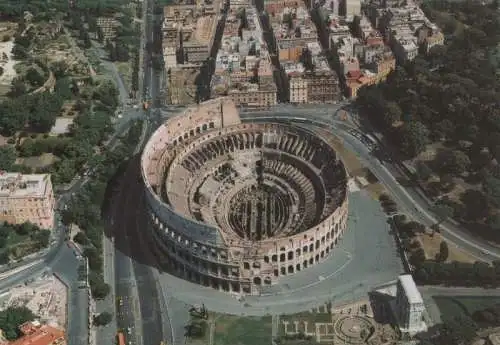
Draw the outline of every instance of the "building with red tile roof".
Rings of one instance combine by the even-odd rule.
[[[7,344],[11,345],[66,345],[65,335],[63,331],[53,327],[46,325],[42,325],[38,322],[27,322],[20,326],[19,328],[23,334],[23,336],[16,340]]]

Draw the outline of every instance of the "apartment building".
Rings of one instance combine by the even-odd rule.
[[[301,6],[303,6],[301,0],[264,0],[264,8],[271,18],[275,18],[279,13],[282,13],[285,8],[297,8]]]
[[[315,24],[311,20],[308,9],[300,2],[295,2],[294,7],[283,7],[279,6],[275,8],[281,10],[270,15],[270,20],[276,42],[278,56],[280,57],[280,61],[288,56],[292,57],[297,57],[298,52],[302,50],[308,43],[313,43],[318,40],[318,36]],[[266,4],[271,7],[271,2]]]
[[[33,322],[29,322],[22,324],[19,328],[23,336],[16,340],[8,343],[8,345],[66,345],[66,342],[64,332],[56,328],[46,325],[41,325],[39,322],[35,321]]]
[[[54,225],[54,208],[55,202],[50,175],[46,174],[23,175],[18,173],[10,173],[0,172],[0,221],[3,221],[14,224],[21,224],[25,222],[30,222],[44,229],[52,229]]]
[[[306,63],[311,65],[305,67],[304,62],[284,61],[282,66],[288,78],[289,92],[289,102],[295,104],[312,103],[335,103],[339,101],[341,97],[339,79],[336,73],[331,70],[326,58],[323,54],[320,44],[317,42],[307,44],[305,50],[311,61]]]
[[[385,41],[391,46],[396,57],[398,63],[403,64],[411,61],[421,52],[428,53],[431,48],[435,46],[444,44],[444,36],[439,28],[428,19],[422,10],[411,0],[401,3],[396,1],[382,2],[373,0],[368,7],[368,14],[372,23],[377,27],[384,37]]]
[[[348,36],[352,36],[350,30],[348,23],[345,18],[346,17],[341,17],[335,14],[331,13],[328,17],[326,30],[327,30],[329,38],[329,46],[331,50],[341,38]]]
[[[346,73],[346,82],[348,97],[352,98],[356,98],[358,92],[362,87],[377,84],[386,80],[391,71],[395,70],[396,64],[396,60],[389,48],[383,54],[378,55],[368,64],[366,64],[366,69],[351,70]]]
[[[277,89],[273,77],[273,69],[267,45],[263,38],[263,32],[257,10],[251,6],[237,9],[231,8],[227,16],[220,48],[215,61],[215,71],[211,81],[211,93],[213,97],[224,96],[230,96],[237,106],[252,108],[266,108],[277,104]]]
[[[347,95],[352,98],[355,98],[359,89],[364,86],[376,84],[386,80],[389,73],[395,69],[396,61],[393,53],[390,48],[385,42],[382,35],[372,25],[368,18],[361,16],[357,26],[353,27],[353,31],[356,37],[346,30],[346,19],[341,17],[330,15],[329,19],[330,41],[332,49],[337,56],[339,61],[339,71],[344,77],[346,83]]]
[[[308,71],[303,73],[295,72],[288,74],[290,91],[289,100],[291,104],[332,104],[336,103],[340,100],[341,96],[338,77],[332,70],[325,70],[321,71]]]
[[[209,58],[214,41],[218,24],[220,17],[221,1],[217,0],[213,1],[209,0],[197,0],[196,3],[180,3],[169,5],[164,8],[164,21],[162,25],[163,41],[163,47],[168,47],[175,48],[178,61],[182,64],[200,64]]]
[[[427,54],[434,46],[444,45],[444,35],[440,29],[433,23],[428,22],[423,25],[417,30],[417,39],[422,51]]]

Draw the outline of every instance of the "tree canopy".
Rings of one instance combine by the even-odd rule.
[[[35,316],[31,310],[26,307],[10,307],[0,312],[0,326],[6,339],[11,341],[17,339],[22,335],[19,329],[19,326],[28,321],[33,321],[35,318]]]
[[[444,0],[431,0],[423,3],[422,7],[431,21],[435,22],[443,29],[446,39],[445,46],[434,46],[426,55],[420,55],[413,61],[403,66],[398,66],[388,77],[386,83],[364,87],[358,93],[356,104],[362,118],[366,118],[399,152],[399,157],[414,168],[416,180],[435,201],[445,200],[448,206],[453,208],[453,215],[476,231],[481,228],[481,233],[500,241],[500,233],[494,230],[500,228],[500,170],[497,165],[500,160],[500,55],[497,48],[500,43],[500,15],[491,6],[474,1],[453,2]],[[446,198],[455,190],[459,198]],[[471,195],[478,198],[475,204]]]

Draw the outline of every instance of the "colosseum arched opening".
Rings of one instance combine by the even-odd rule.
[[[172,272],[195,283],[223,291],[258,294],[262,287],[276,284],[281,277],[295,274],[326,259],[346,230],[347,214],[347,193],[346,172],[332,147],[324,140],[305,128],[277,123],[242,123],[234,104],[225,97],[197,105],[166,121],[152,136],[146,146],[141,161],[152,235],[156,244],[154,251],[163,263],[167,260]]]

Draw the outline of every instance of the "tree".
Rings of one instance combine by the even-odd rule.
[[[36,242],[38,249],[40,249],[48,247],[50,241],[50,237],[51,233],[50,230],[44,229],[39,229],[39,230],[32,233],[31,236],[32,240]]]
[[[117,42],[115,46],[115,58],[117,61],[124,62],[128,61],[130,59],[130,55],[128,47],[123,43],[121,42]],[[110,55],[110,60],[111,58],[111,53]]]
[[[488,175],[484,178],[483,183],[483,189],[487,198],[490,203],[496,207],[500,207],[500,179],[497,178],[491,175]]]
[[[17,77],[13,79],[9,93],[9,97],[14,98],[19,97],[23,95],[28,91],[24,82],[21,77]]]
[[[436,204],[433,208],[433,212],[434,212],[438,221],[437,223],[438,225],[442,223],[442,222],[446,220],[453,215],[453,208],[445,204]]]
[[[492,229],[496,231],[500,230],[500,214],[496,213],[496,214],[489,215],[486,222],[488,226]]]
[[[2,145],[4,146],[0,146],[0,170],[7,171],[11,170],[13,165],[14,165],[16,158],[16,153],[14,147],[10,145]]]
[[[426,181],[431,177],[432,173],[432,171],[425,162],[419,161],[417,161],[416,166],[416,175],[419,180]]]
[[[84,255],[88,260],[90,269],[96,271],[100,271],[102,268],[103,262],[102,258],[98,252],[95,248],[90,247],[85,249],[83,253]]]
[[[93,324],[96,326],[104,326],[108,324],[112,321],[113,317],[111,313],[107,312],[103,312],[93,317]]]
[[[73,240],[77,243],[82,245],[86,245],[90,242],[85,234],[86,233],[79,231],[73,238]]]
[[[441,240],[439,253],[438,253],[436,258],[438,262],[443,262],[447,260],[449,255],[449,249],[447,243],[448,242],[442,241]]]
[[[439,170],[443,173],[447,173],[452,174],[459,175],[465,172],[471,163],[469,158],[464,152],[457,150],[446,150],[439,153],[436,158],[436,162],[439,167]]]
[[[12,49],[12,53],[14,58],[17,60],[23,60],[27,58],[28,56],[28,49],[18,44],[15,44]]]
[[[445,338],[438,341],[441,344],[466,344],[471,342],[477,335],[478,325],[468,316],[457,316],[450,320],[445,323],[444,332],[440,335]]]
[[[425,125],[420,122],[416,121],[412,121],[401,126],[400,135],[401,149],[406,155],[410,157],[414,157],[418,154],[425,150],[426,146],[429,142],[428,135],[429,137],[429,132]]]
[[[387,126],[391,126],[397,122],[401,121],[402,117],[402,111],[399,105],[395,102],[390,101],[386,103],[385,107],[384,120]]]
[[[432,126],[432,134],[437,140],[448,139],[452,136],[455,130],[455,125],[450,120],[446,119],[443,120],[436,123]]]
[[[465,213],[463,216],[465,220],[472,221],[476,221],[485,219],[488,215],[489,209],[487,200],[484,194],[480,191],[475,190],[471,189],[467,189],[460,197],[461,200],[465,206]]]
[[[0,312],[0,329],[2,329],[4,337],[8,340],[14,340],[18,338],[22,335],[21,331],[19,330],[19,326],[26,322],[35,320],[35,316],[31,310],[26,307],[22,306],[23,307],[10,307]]]
[[[413,252],[410,257],[410,260],[411,264],[417,267],[421,266],[425,261],[426,260],[425,251],[421,248],[419,248]]]
[[[98,299],[102,299],[106,297],[109,293],[110,289],[109,285],[105,283],[102,276],[94,272],[90,272],[89,277],[89,281],[93,298]]]
[[[118,104],[118,97],[119,93],[114,83],[110,80],[106,80],[100,84],[93,94],[93,98],[103,103],[103,104],[112,108],[116,108]]]
[[[25,76],[26,80],[33,86],[38,87],[44,84],[45,79],[40,73],[38,70],[32,67],[33,68],[28,69],[28,70]]]

